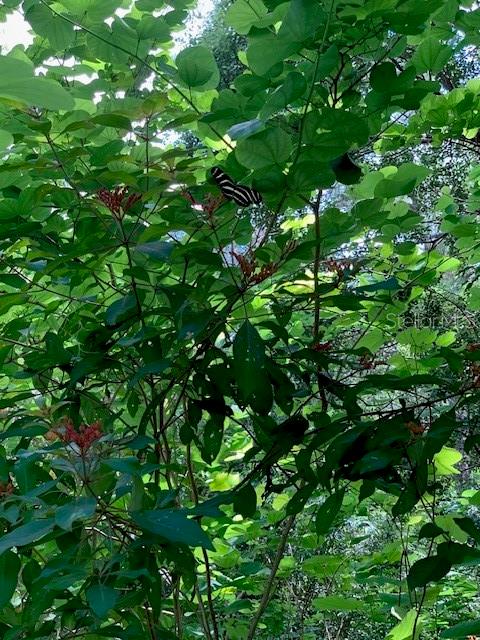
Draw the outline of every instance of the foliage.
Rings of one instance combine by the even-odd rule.
[[[234,0],[224,19],[247,43],[238,56],[244,69],[232,80],[202,41],[171,57],[172,33],[180,29],[192,3],[178,0],[159,9],[154,0],[26,0],[20,6],[35,35],[33,45],[0,56],[0,253],[1,267],[0,632],[5,640],[71,638],[253,640],[280,638],[459,638],[479,634],[477,568],[480,563],[479,492],[465,486],[477,463],[480,371],[477,213],[479,196],[480,80],[473,77],[455,86],[454,60],[476,58],[480,10],[469,3],[402,0],[353,2],[349,0]],[[417,148],[443,149],[452,142],[468,146],[464,191],[442,188],[430,206],[418,206],[435,167],[424,165]],[[243,209],[222,198],[209,173],[214,165],[261,192],[265,205]],[[447,296],[443,309],[460,311],[445,327],[416,322],[418,309],[428,318],[432,296]],[[379,157],[398,152],[407,156],[387,165]],[[2,4],[2,16],[21,4],[11,0]],[[187,147],[179,142],[186,133],[197,141]]]

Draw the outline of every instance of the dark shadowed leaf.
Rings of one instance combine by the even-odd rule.
[[[2,608],[7,604],[8,604],[15,591],[17,585],[18,575],[21,565],[19,556],[11,551],[5,551],[0,557],[0,608]]]
[[[82,520],[90,518],[95,513],[96,507],[96,499],[92,497],[80,497],[69,503],[58,508],[55,514],[55,523],[64,530],[71,530],[74,522],[78,520]]]
[[[329,496],[317,511],[315,528],[318,535],[322,535],[327,533],[331,527],[341,508],[346,490],[342,489]]]
[[[47,518],[42,520],[36,520],[20,526],[0,538],[0,554],[13,547],[20,547],[30,544],[39,540],[52,531],[55,525],[54,518]]]
[[[159,536],[173,543],[183,544],[194,547],[202,547],[208,549],[215,550],[210,540],[197,522],[188,518],[183,510],[165,509],[163,510],[156,510],[137,512],[132,515],[133,520],[143,529]]]
[[[108,586],[101,584],[89,586],[86,592],[87,601],[92,610],[98,617],[102,619],[106,618],[108,613],[115,605],[118,598],[118,594],[116,590]]]

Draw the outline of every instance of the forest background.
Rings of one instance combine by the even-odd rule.
[[[3,0],[0,20],[23,15],[32,39],[0,54],[0,636],[5,640],[37,639],[206,640],[415,640],[480,637],[479,339],[480,189],[480,9],[476,2],[449,0],[240,0],[214,5],[199,34],[184,30],[198,11],[190,0]],[[223,196],[210,172],[215,166],[262,195],[262,204],[243,207]]]

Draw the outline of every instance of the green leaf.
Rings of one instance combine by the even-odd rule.
[[[341,568],[346,566],[345,556],[341,555],[321,555],[315,556],[309,558],[302,563],[302,567],[306,574],[317,579],[325,578],[337,575],[341,572]]]
[[[255,514],[257,506],[257,495],[251,483],[247,483],[245,486],[238,490],[233,490],[233,505],[235,512],[243,516],[244,518],[253,517]]]
[[[434,523],[430,522],[422,526],[420,530],[418,535],[419,539],[426,538],[435,538],[439,536],[445,534],[445,531],[440,527]]]
[[[423,623],[416,609],[412,609],[402,619],[388,634],[385,640],[418,640],[422,630]],[[415,629],[415,636],[413,634]]]
[[[67,49],[74,41],[75,33],[73,25],[71,24],[61,16],[57,15],[51,11],[44,5],[37,3],[30,7],[25,14],[25,18],[30,24],[35,32],[43,38],[47,39],[55,50],[60,51]]]
[[[273,33],[265,33],[262,31],[248,37],[249,45],[247,51],[247,58],[248,64],[254,73],[261,76],[265,75],[278,63],[298,49],[298,44],[287,39],[281,39]]]
[[[105,313],[106,321],[108,325],[114,325],[133,315],[137,307],[136,303],[136,299],[134,295],[127,295],[109,306]]]
[[[435,454],[433,459],[437,476],[459,475],[460,471],[454,466],[459,463],[463,456],[460,452],[453,448],[444,446],[439,453]]]
[[[244,35],[248,34],[252,26],[258,23],[267,13],[267,9],[261,0],[236,0],[229,8],[225,15],[225,20],[226,24],[232,27],[238,33]]]
[[[92,610],[99,618],[104,619],[106,618],[109,611],[114,608],[118,598],[118,594],[116,590],[108,586],[101,584],[97,584],[89,587],[86,591],[87,602]]]
[[[470,288],[470,293],[467,305],[470,310],[476,311],[480,310],[480,287],[474,286]]]
[[[480,544],[480,530],[471,518],[467,517],[461,518],[454,518],[455,523],[465,532],[472,538],[474,539],[477,544]]]
[[[164,371],[171,366],[171,362],[164,359],[155,360],[144,365],[139,368],[135,374],[131,379],[128,384],[128,388],[132,388],[139,382],[148,375],[158,375]]]
[[[442,557],[437,555],[417,560],[411,567],[407,579],[409,587],[412,590],[417,587],[423,587],[432,581],[436,582],[448,574],[452,566],[446,557]]]
[[[131,130],[131,122],[129,118],[121,114],[111,113],[104,113],[96,116],[91,119],[92,122],[98,124],[105,126],[112,127],[118,129]]]
[[[318,611],[358,611],[365,608],[365,603],[358,599],[332,595],[332,596],[317,597],[313,599],[312,604]]]
[[[253,169],[258,169],[273,165],[283,165],[288,159],[292,150],[290,136],[280,128],[271,128],[239,141],[235,154],[239,162],[246,167]]]
[[[304,508],[308,500],[311,496],[315,487],[307,484],[296,491],[295,493],[289,501],[286,506],[286,515],[299,514]],[[287,453],[291,446],[291,441],[285,448]],[[278,445],[275,443],[275,447]],[[283,454],[283,450],[281,453]]]
[[[361,168],[352,161],[348,154],[344,154],[339,158],[331,162],[331,165],[336,177],[337,181],[347,185],[354,184],[360,181],[362,174]]]
[[[96,509],[96,499],[93,497],[80,497],[75,500],[64,505],[57,509],[55,513],[55,523],[61,528],[68,531],[72,530],[73,523],[78,520],[83,520],[92,517]]]
[[[433,35],[422,40],[412,57],[412,62],[418,73],[422,73],[426,71],[437,73],[443,70],[448,60],[453,56],[454,52],[453,48],[449,45],[443,44]]]
[[[480,634],[480,619],[463,622],[441,632],[440,634],[440,638],[459,638],[464,639],[468,636],[475,636]]]
[[[424,445],[424,454],[426,459],[430,461],[433,459],[434,455],[441,451],[442,447],[447,443],[450,437],[458,425],[455,416],[453,412],[449,412],[441,415],[435,420],[431,424],[426,435]]]
[[[211,464],[219,454],[222,445],[224,430],[224,416],[213,415],[206,423],[203,430],[201,443],[199,445],[201,452],[202,458],[207,464]]]
[[[21,562],[19,556],[11,551],[5,551],[0,557],[0,610],[9,603],[16,589],[18,579],[18,575],[21,567]]]
[[[74,105],[73,97],[55,81],[33,75],[33,67],[23,61],[7,56],[0,56],[0,98],[16,101],[29,106],[34,106],[55,110],[62,110],[72,109]]]
[[[396,66],[391,62],[384,62],[374,68],[370,76],[370,83],[373,89],[380,94],[384,94],[383,100],[388,100],[388,95],[393,96],[403,95],[412,85],[415,79],[416,72],[414,67],[409,67],[404,71],[397,75]]]
[[[60,4],[68,10],[70,14],[84,21],[88,24],[96,24],[112,16],[115,12],[122,4],[122,0],[104,0],[100,3],[96,0],[61,0]]]
[[[206,549],[214,550],[212,543],[196,521],[189,519],[183,510],[173,509],[165,509],[161,510],[155,510],[136,512],[132,515],[133,520],[143,529],[150,532],[175,544],[184,544],[193,547],[202,547]]]
[[[0,315],[6,314],[12,307],[17,306],[24,305],[28,300],[28,296],[25,294],[3,294],[0,298]]]
[[[235,379],[242,397],[247,403],[251,403],[264,413],[268,412],[273,402],[273,398],[271,386],[266,369],[266,361],[264,344],[256,329],[247,319],[239,329],[233,343],[234,371]]]
[[[176,63],[180,79],[189,87],[198,90],[202,90],[211,89],[217,86],[219,81],[219,73],[217,65],[213,55],[211,51],[205,47],[201,46],[194,46],[186,49],[179,53],[176,59]]]
[[[343,490],[338,490],[327,498],[323,504],[318,509],[316,517],[316,531],[318,535],[323,535],[328,532],[332,525],[341,508],[346,490],[342,489]]]
[[[233,126],[228,129],[227,133],[232,140],[236,140],[248,137],[259,131],[263,129],[265,125],[261,120],[257,119],[253,119],[248,121],[239,123]]]
[[[279,31],[279,36],[281,39],[297,43],[299,45],[315,35],[318,29],[323,28],[327,20],[327,14],[323,5],[315,0],[291,0],[288,12],[283,21]]]
[[[399,166],[397,170],[387,177],[382,180],[376,185],[374,193],[376,197],[388,198],[408,194],[430,174],[430,170],[423,166],[417,165],[413,163],[406,163]]]
[[[8,132],[4,130],[0,130],[0,150],[4,150],[8,148],[9,146],[13,144],[13,136]]]
[[[391,62],[384,62],[374,67],[370,76],[370,83],[373,89],[379,92],[389,91],[391,86],[395,84],[397,76],[395,65]]]
[[[161,43],[171,41],[170,26],[159,16],[147,15],[143,15],[139,23],[136,27],[136,30],[140,39],[153,39]]]
[[[53,530],[55,523],[53,518],[47,518],[42,520],[35,520],[16,528],[0,538],[0,554],[13,547],[19,547],[27,545],[37,541],[44,537]]]
[[[303,96],[307,88],[307,83],[303,74],[293,71],[288,74],[283,82],[273,93],[269,94],[264,106],[260,112],[260,118],[265,120],[274,113],[283,109],[290,104]]]
[[[161,241],[160,240],[140,244],[135,247],[135,251],[148,256],[162,262],[167,262],[174,248],[174,242],[169,242]]]

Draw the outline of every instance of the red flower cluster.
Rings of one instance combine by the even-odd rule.
[[[224,196],[220,194],[219,196],[213,196],[209,193],[202,204],[203,209],[209,216],[212,215],[225,200]]]
[[[214,196],[209,193],[205,198],[203,202],[196,201],[189,191],[184,190],[180,193],[193,207],[201,208],[210,218],[212,215],[225,200],[224,195]]]
[[[62,440],[67,443],[75,443],[80,449],[82,454],[86,452],[94,442],[102,436],[102,425],[100,421],[96,421],[88,425],[82,423],[77,431],[74,426],[72,420],[68,419],[64,422],[65,427],[65,431],[62,435]]]
[[[236,259],[241,270],[246,279],[249,280],[256,268],[256,262],[254,258],[249,259],[249,258],[232,250],[231,253]]]
[[[331,350],[332,346],[332,344],[329,340],[329,342],[317,342],[313,344],[311,348],[315,351],[319,352],[323,352]]]
[[[377,363],[375,362],[374,357],[370,354],[365,354],[360,357],[360,366],[365,370],[370,370],[376,367]]]
[[[411,432],[412,436],[418,436],[422,435],[425,431],[425,427],[420,421],[418,422],[413,421],[409,421],[405,423],[405,427]]]
[[[248,284],[258,284],[274,274],[279,266],[277,264],[272,262],[262,266],[259,272],[255,273],[257,269],[257,264],[255,258],[249,258],[232,250],[231,254],[235,257]]]
[[[113,191],[103,188],[97,192],[98,197],[107,207],[112,213],[117,214],[128,211],[137,201],[141,199],[141,194],[135,193],[128,195],[128,191],[126,187],[116,187]]]
[[[480,343],[469,343],[467,346],[467,351],[472,352],[478,351],[480,348]]]
[[[0,497],[2,497],[10,495],[14,492],[14,487],[11,481],[5,482],[7,483],[0,482]]]
[[[259,272],[251,276],[250,281],[257,284],[263,281],[275,273],[277,269],[277,265],[272,262],[262,266]]]
[[[336,272],[337,276],[341,278],[347,272],[352,272],[355,266],[353,262],[348,260],[343,260],[327,259],[324,263],[327,270]]]

